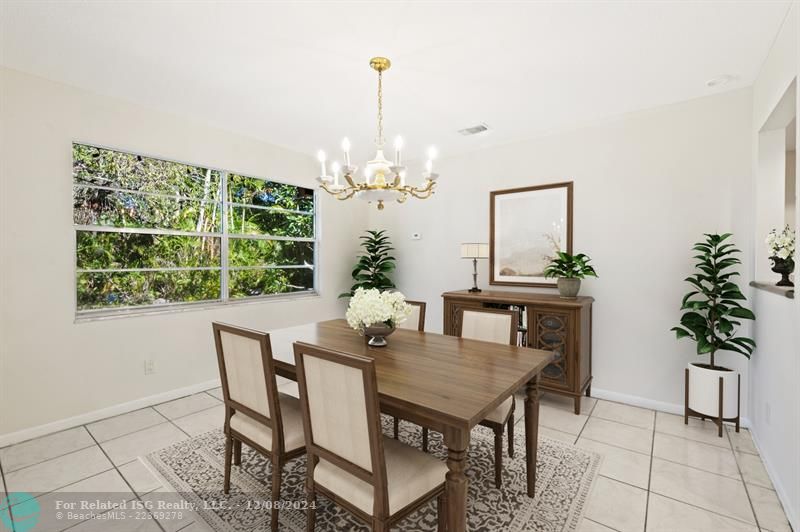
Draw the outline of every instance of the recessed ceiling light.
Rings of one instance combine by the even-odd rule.
[[[729,75],[721,75],[711,79],[706,82],[707,87],[716,87],[725,85],[737,80],[738,76],[733,75]]]

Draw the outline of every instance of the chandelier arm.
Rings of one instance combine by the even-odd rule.
[[[404,192],[409,194],[416,198],[421,199],[426,199],[430,197],[434,192],[432,187],[430,185],[422,189],[410,187],[405,187]]]
[[[424,187],[415,187],[408,185],[402,187],[398,187],[398,189],[404,191],[408,192],[415,191],[420,193],[425,192],[432,190],[435,186],[435,182],[427,179]]]
[[[358,192],[357,188],[349,187],[342,190],[334,190],[329,187],[326,183],[322,182],[320,185],[322,189],[339,200],[344,200],[353,197],[356,192]]]
[[[416,188],[416,190],[423,191],[428,191],[432,190],[435,186],[435,182],[430,180],[426,180],[425,187],[423,188]]]
[[[356,194],[357,190],[351,189],[348,188],[336,195],[335,194],[336,199],[341,201],[346,200],[351,198]],[[347,191],[347,194],[344,194],[345,191]]]
[[[420,199],[426,199],[430,197],[433,193],[433,191],[429,191],[424,193],[422,193],[415,191],[410,191],[409,194],[415,198]]]

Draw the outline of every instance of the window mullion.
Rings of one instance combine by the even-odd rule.
[[[221,197],[221,225],[222,237],[220,250],[221,256],[221,273],[221,299],[225,301],[229,300],[229,242],[228,211],[229,207],[227,194],[228,184],[228,171],[219,171],[221,181],[220,185]]]

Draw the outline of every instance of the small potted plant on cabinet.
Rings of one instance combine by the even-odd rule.
[[[581,280],[588,276],[598,277],[595,271],[589,263],[592,260],[586,255],[581,253],[576,255],[558,251],[556,257],[552,259],[544,271],[544,278],[557,278],[557,287],[562,298],[575,298],[580,290]]]
[[[729,351],[742,354],[749,359],[756,345],[752,339],[736,335],[742,319],[754,320],[756,316],[739,302],[747,300],[733,279],[739,273],[731,269],[742,262],[733,255],[740,253],[732,243],[724,243],[731,235],[706,234],[705,242],[696,243],[692,249],[697,252],[696,272],[685,279],[692,286],[692,290],[684,296],[681,307],[684,312],[678,326],[672,328],[678,339],[688,338],[696,342],[697,355],[709,355],[709,363],[690,363],[685,371],[685,424],[690,415],[715,420],[721,438],[723,421],[735,421],[737,433],[739,429],[739,375],[731,369],[716,365],[715,354],[720,351]]]

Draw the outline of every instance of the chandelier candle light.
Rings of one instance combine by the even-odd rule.
[[[377,119],[376,156],[365,164],[363,175],[365,181],[357,182],[354,177],[359,167],[351,165],[350,154],[351,142],[345,137],[341,145],[344,157],[344,165],[340,167],[337,161],[331,164],[331,175],[327,172],[326,155],[321,149],[318,153],[321,173],[317,179],[324,190],[339,200],[345,200],[356,197],[372,202],[376,200],[379,211],[384,209],[384,201],[393,200],[403,204],[410,196],[420,199],[427,199],[433,194],[438,174],[433,172],[433,160],[436,156],[436,149],[432,147],[428,149],[428,157],[423,175],[424,183],[418,187],[407,185],[405,179],[406,167],[402,166],[402,157],[403,139],[398,136],[394,141],[395,157],[393,163],[386,159],[383,152],[385,142],[383,129],[382,74],[392,66],[388,58],[376,57],[370,60],[370,67],[378,72],[378,87],[377,98],[378,108]],[[345,184],[340,183],[339,177],[341,171]]]

